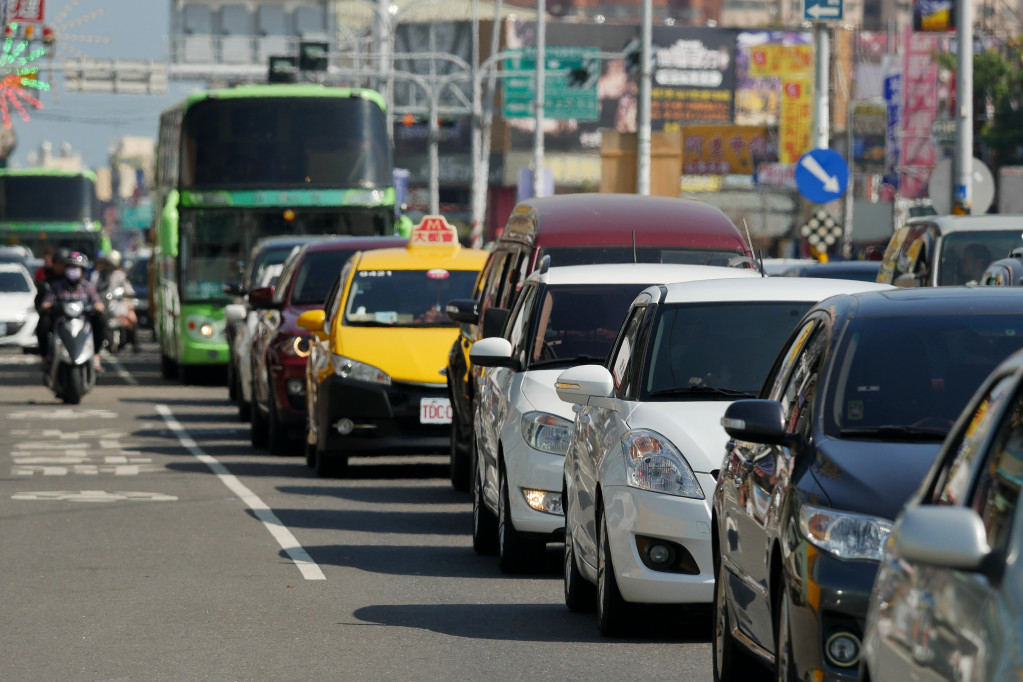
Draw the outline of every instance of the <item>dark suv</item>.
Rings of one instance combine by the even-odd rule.
[[[481,337],[499,335],[496,329],[484,334],[478,323],[489,307],[510,309],[525,278],[545,256],[550,256],[550,266],[637,262],[728,266],[749,259],[750,251],[740,232],[724,213],[709,204],[675,198],[617,194],[571,194],[525,200],[515,207],[476,283],[473,300],[451,301],[447,314],[463,328],[449,355],[447,379],[452,407],[451,444],[451,483],[457,490],[469,490],[472,462],[474,381],[470,377],[468,357],[470,346]]]
[[[746,680],[754,661],[776,668],[778,680],[856,681],[864,622],[878,563],[896,515],[921,482],[960,411],[995,365],[1023,345],[1023,310],[1018,291],[988,287],[933,287],[835,296],[820,302],[807,313],[779,354],[758,399],[739,400],[730,405],[721,421],[729,437],[713,497],[711,530],[715,576],[714,671],[716,680]]]

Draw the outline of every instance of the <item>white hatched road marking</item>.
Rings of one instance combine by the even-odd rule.
[[[63,501],[97,503],[104,503],[120,501],[176,501],[178,497],[159,493],[119,491],[109,492],[99,490],[84,490],[82,491],[44,491],[17,493],[11,497],[16,500],[41,501]]]
[[[325,576],[320,568],[300,544],[291,532],[259,497],[249,489],[218,460],[204,452],[175,418],[172,412],[166,405],[156,404],[156,409],[185,448],[197,459],[208,466],[217,478],[247,505],[298,568],[306,580],[325,580]]]

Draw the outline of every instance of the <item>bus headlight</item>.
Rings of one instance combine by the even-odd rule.
[[[219,336],[223,337],[223,332],[222,325],[216,321],[204,316],[194,315],[186,318],[185,326],[190,337],[198,341],[210,341]]]

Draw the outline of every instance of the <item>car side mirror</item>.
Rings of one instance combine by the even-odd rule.
[[[448,302],[445,310],[448,318],[457,323],[464,324],[475,324],[479,321],[479,317],[477,309],[477,303],[475,299],[457,299]]]
[[[737,440],[763,444],[782,445],[792,441],[793,436],[786,431],[783,406],[775,400],[753,399],[736,400],[727,407],[725,413],[720,422],[729,436]]]
[[[320,338],[325,338],[325,331],[324,325],[326,318],[324,310],[309,310],[300,314],[296,321],[296,325],[315,334]]]
[[[509,309],[493,307],[486,309],[481,317],[480,326],[481,338],[499,337],[501,336],[510,313]]]
[[[271,309],[275,307],[273,300],[273,296],[275,287],[270,286],[266,287],[262,287],[251,290],[248,295],[248,302],[253,308],[262,309]]]
[[[893,284],[898,287],[920,287],[920,282],[917,276],[911,273],[905,273],[896,277]]]
[[[247,315],[247,311],[244,305],[238,304],[230,304],[225,307],[225,320],[229,323],[236,323],[244,321]]]
[[[967,507],[919,505],[907,507],[897,522],[893,531],[895,549],[901,559],[914,562],[956,570],[971,571],[983,571],[991,554],[983,521],[973,509]]]
[[[561,400],[568,403],[586,405],[609,408],[614,402],[614,380],[612,374],[602,365],[581,365],[566,370],[559,375],[555,382],[556,393]]]
[[[490,337],[475,341],[470,350],[469,356],[471,364],[483,367],[504,367],[517,371],[521,371],[521,363],[512,355],[512,347],[509,341],[500,337]]]

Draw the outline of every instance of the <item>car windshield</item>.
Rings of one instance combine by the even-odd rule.
[[[1006,257],[1013,248],[1020,246],[1023,241],[1023,221],[1021,221],[1021,228],[1009,230],[966,231],[950,233],[944,236],[941,248],[937,282],[939,286],[962,285],[974,281],[979,282],[985,269],[994,261]]]
[[[748,301],[672,305],[663,307],[657,319],[644,384],[644,399],[683,400],[733,399],[738,396],[756,396],[782,345],[810,306],[812,302]]]
[[[26,279],[24,275],[18,272],[7,272],[0,272],[0,292],[5,293],[29,293],[31,290],[30,282]]]
[[[449,270],[436,268],[428,270],[366,270],[355,273],[344,307],[344,324],[350,326],[439,327],[452,327],[457,325],[446,316],[445,307],[449,300],[471,297],[478,270]]]
[[[295,283],[292,290],[290,304],[295,305],[322,304],[327,294],[348,258],[354,253],[355,249],[335,250],[307,253],[295,277]]]
[[[530,339],[529,368],[535,368],[549,365],[570,364],[591,360],[603,362],[609,353],[631,303],[641,291],[650,284],[554,285],[547,287],[542,299],[537,304],[537,316]]]
[[[985,314],[856,319],[850,322],[833,357],[831,374],[824,412],[825,431],[830,435],[844,437],[916,438],[930,434],[937,440],[947,432],[981,382],[1002,359],[1023,346],[1023,314],[991,313]]]
[[[734,259],[745,256],[740,250],[706,249],[678,246],[648,247],[586,247],[572,246],[570,247],[546,247],[541,249],[537,257],[538,264],[545,255],[551,255],[551,266],[584,265],[602,263],[658,263],[727,266]]]

